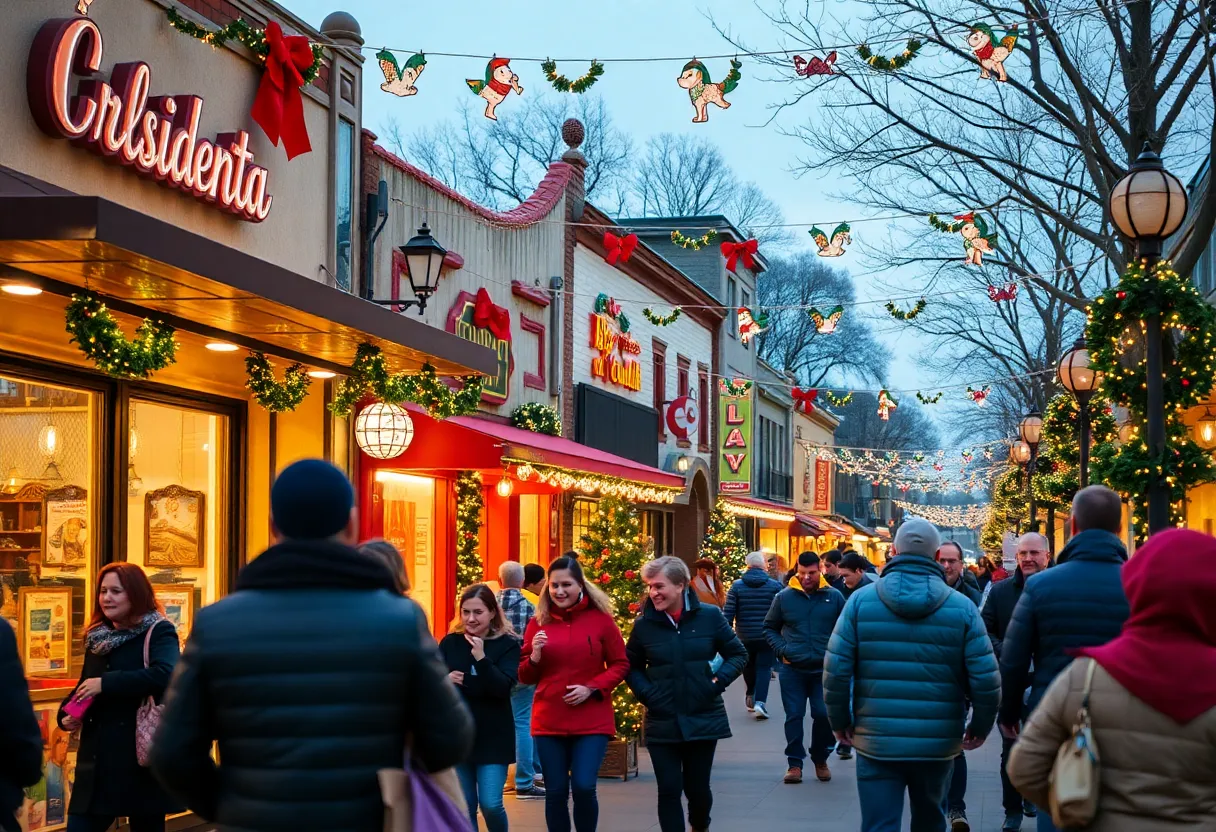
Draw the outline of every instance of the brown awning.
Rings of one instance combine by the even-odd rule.
[[[174,326],[340,372],[352,363],[357,346],[366,340],[382,348],[394,370],[415,370],[429,360],[441,375],[495,374],[498,360],[491,350],[199,235],[101,198],[43,191],[1,169],[10,186],[0,190],[0,268],[10,276],[37,275],[46,291],[65,293],[86,287],[102,295],[115,310],[141,316],[153,309]]]

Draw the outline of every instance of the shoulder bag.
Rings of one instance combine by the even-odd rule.
[[[1069,739],[1058,750],[1049,779],[1049,792],[1050,810],[1054,824],[1061,829],[1084,827],[1093,822],[1097,812],[1100,789],[1100,757],[1093,737],[1089,708],[1092,683],[1097,663],[1090,658],[1084,687],[1082,703]]]
[[[430,774],[414,766],[408,743],[403,768],[380,769],[377,773],[384,810],[384,832],[467,832],[471,829],[464,795],[455,771],[451,768]]]
[[[153,739],[161,718],[164,705],[158,705],[153,696],[148,696],[140,706],[136,715],[135,740],[137,761],[140,766],[148,766]],[[150,665],[150,640],[153,631],[159,620],[149,628],[145,637],[143,649],[143,663],[146,670]]]

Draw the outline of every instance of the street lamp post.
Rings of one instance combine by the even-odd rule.
[[[1180,227],[1187,213],[1188,201],[1186,190],[1178,178],[1166,171],[1160,158],[1146,141],[1139,155],[1131,165],[1127,174],[1112,187],[1108,205],[1112,224],[1135,245],[1136,256],[1147,271],[1160,259],[1164,240]],[[1154,312],[1146,319],[1146,437],[1150,455],[1156,462],[1163,462],[1165,454],[1165,415],[1162,329],[1160,312]],[[1169,526],[1170,491],[1163,475],[1156,469],[1150,475],[1147,516],[1150,534]]]
[[[1090,434],[1090,425],[1089,402],[1102,380],[1101,374],[1091,368],[1090,356],[1084,338],[1078,338],[1072,347],[1060,360],[1058,372],[1061,383],[1074,397],[1079,406],[1080,413],[1079,424],[1079,484],[1082,489],[1089,484],[1088,474]]]
[[[1037,531],[1037,509],[1036,500],[1033,488],[1033,481],[1037,459],[1037,452],[1041,436],[1043,420],[1037,409],[1033,409],[1019,422],[1019,432],[1021,439],[1029,449],[1029,457],[1027,467],[1027,481],[1030,522],[1029,531]]]

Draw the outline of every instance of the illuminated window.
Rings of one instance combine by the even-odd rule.
[[[337,136],[336,159],[336,181],[335,185],[337,236],[336,262],[337,266],[336,281],[339,288],[348,292],[352,290],[352,263],[353,259],[352,246],[353,192],[352,187],[354,164],[355,129],[353,123],[339,118]]]
[[[383,537],[396,547],[403,557],[410,586],[409,596],[427,612],[428,620],[434,621],[436,616],[434,577],[434,507],[435,481],[431,478],[388,471],[377,471],[375,487],[383,513]]]
[[[580,498],[573,500],[572,505],[573,545],[576,550],[580,549],[582,544],[582,537],[587,534],[592,521],[597,513],[598,501]]]

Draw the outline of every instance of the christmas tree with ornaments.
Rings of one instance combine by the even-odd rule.
[[[709,517],[708,527],[699,554],[699,558],[708,558],[718,565],[723,584],[728,587],[737,579],[741,577],[746,568],[747,546],[736,518],[726,510],[723,501],[719,500]]]

